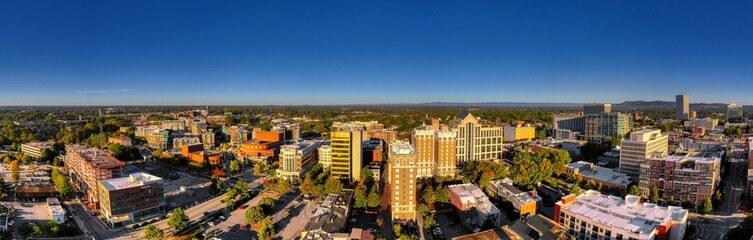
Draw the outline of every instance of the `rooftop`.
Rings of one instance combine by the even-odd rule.
[[[661,225],[665,226],[669,224],[673,221],[677,221],[681,222],[685,221],[688,215],[688,210],[673,206],[667,207],[661,207],[651,203],[640,203],[640,197],[631,195],[628,195],[624,198],[608,195],[604,195],[596,191],[589,190],[579,196],[569,195],[562,198],[575,197],[575,201],[567,204],[560,202],[555,203],[562,209],[611,227],[629,232],[641,234],[652,234]]]
[[[468,183],[466,184],[460,184],[452,185],[448,186],[449,191],[458,196],[463,205],[474,206],[478,211],[483,213],[486,215],[497,213],[500,211],[490,201],[488,197],[483,192],[480,188],[473,184]]]
[[[402,141],[396,140],[389,146],[390,153],[398,155],[411,155],[416,154],[416,150],[415,149],[410,143]]]
[[[314,212],[314,215],[311,217],[306,225],[304,230],[322,230],[330,233],[339,232],[346,227],[349,214],[354,193],[354,190],[350,189],[344,189],[338,194],[329,194],[321,204],[317,208]]]
[[[63,209],[61,205],[49,205],[48,207],[51,215],[63,215],[65,214],[65,210]]]
[[[75,153],[79,154],[82,158],[93,166],[100,168],[107,168],[120,167],[125,166],[125,163],[117,159],[105,151],[100,149],[86,147],[82,145],[66,145],[66,151],[70,154]]]
[[[537,196],[535,192],[524,192],[513,186],[513,181],[509,178],[504,178],[506,179],[494,180],[490,183],[499,189],[503,189],[507,191],[506,192],[512,195],[506,194],[505,197],[512,201],[516,202],[520,204],[528,204],[536,202],[541,200],[541,197]]]
[[[54,143],[52,142],[28,142],[21,145],[31,146],[29,147],[39,148],[41,149],[50,147],[54,145]]]
[[[126,177],[104,180],[100,180],[101,184],[110,191],[125,189],[153,184],[161,184],[163,179],[156,176],[150,174],[144,173],[134,173]]]

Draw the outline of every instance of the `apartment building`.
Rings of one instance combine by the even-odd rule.
[[[201,140],[199,137],[191,136],[186,136],[182,137],[179,137],[173,138],[172,144],[172,148],[175,149],[180,149],[185,145],[201,144]]]
[[[118,144],[122,146],[132,146],[132,139],[125,135],[119,135],[121,136],[108,137],[108,143],[113,144]]]
[[[201,133],[201,142],[203,143],[204,147],[204,149],[214,149],[215,147],[215,134],[213,130],[211,129],[208,130]]]
[[[492,226],[501,226],[501,212],[488,198],[479,187],[470,183],[466,184],[459,184],[447,186],[450,200],[463,225],[472,228],[484,226],[486,222]]]
[[[76,187],[86,194],[86,198],[87,204],[90,208],[95,209],[99,207],[98,185],[98,180],[105,180],[115,178],[120,178],[122,175],[122,169],[125,165],[125,163],[117,159],[105,151],[97,148],[89,148],[82,145],[66,145],[66,154],[64,162],[70,178]]]
[[[27,142],[29,143],[25,143],[21,144],[21,152],[26,155],[28,155],[34,158],[39,159],[43,150],[54,146],[54,142]]]
[[[303,141],[292,144],[281,146],[279,161],[280,167],[276,172],[278,177],[294,181],[297,181],[316,164],[318,156],[317,155],[317,149],[321,145],[321,141]]]
[[[170,131],[164,130],[151,130],[153,131],[146,132],[145,139],[146,137],[148,147],[156,149],[164,149],[162,150],[170,149],[169,132]]]
[[[389,167],[391,194],[389,196],[393,198],[391,202],[391,212],[393,222],[398,220],[407,221],[416,221],[417,215],[417,169],[417,163],[418,154],[415,147],[406,142],[400,141],[394,141],[389,147]]]
[[[641,191],[641,195],[645,197],[649,196],[653,188],[658,188],[660,198],[666,201],[672,199],[676,202],[690,202],[696,205],[702,204],[705,199],[713,196],[720,175],[721,163],[721,157],[719,152],[711,151],[706,151],[702,152],[695,152],[679,153],[674,155],[662,157],[648,157],[641,166],[639,185]]]
[[[563,197],[554,207],[554,221],[568,229],[567,233],[579,239],[607,239],[630,240],[682,240],[688,223],[688,210],[673,206],[663,207],[649,203],[641,203],[639,196],[628,195],[624,198],[616,196],[604,195],[596,191],[589,190],[580,195],[571,194]]]
[[[230,145],[237,147],[249,140],[248,139],[249,131],[243,128],[243,127],[236,126],[232,126],[228,128],[227,129],[227,134],[229,138]]]
[[[186,129],[186,122],[183,120],[166,120],[160,122],[160,127],[162,130],[181,131],[185,131]]]
[[[627,189],[627,186],[632,183],[631,177],[626,174],[618,172],[614,169],[597,166],[593,163],[584,161],[578,161],[568,165],[567,173],[576,175],[582,177],[584,182],[593,181],[605,187]]]
[[[459,114],[454,121],[454,125],[451,130],[456,133],[456,156],[458,162],[499,159],[502,148],[502,141],[503,135],[501,127],[493,126],[484,126],[479,124],[479,120],[470,113],[463,113]]]
[[[372,130],[366,131],[364,132],[366,140],[367,139],[380,139],[387,143],[390,143],[398,139],[398,132],[393,130],[378,129],[376,130]]]
[[[331,176],[333,177],[355,181],[360,179],[360,170],[362,167],[363,158],[362,153],[363,131],[358,129],[353,128],[349,129],[345,128],[340,128],[339,131],[331,132],[330,137],[331,144],[330,165]]]
[[[701,127],[707,130],[711,130],[715,129],[718,124],[719,119],[706,118],[702,118],[704,119],[694,119],[688,120],[684,122],[684,126],[690,128]]]
[[[641,167],[640,166],[648,156],[665,156],[668,151],[668,136],[663,134],[660,130],[647,129],[631,133],[629,139],[622,139],[620,146],[620,155],[619,168],[620,172],[636,177],[640,174]]]
[[[164,193],[163,179],[147,173],[133,173],[126,177],[103,180],[99,181],[98,188],[100,199],[100,211],[112,228],[135,223],[159,216],[163,213],[166,204]]]

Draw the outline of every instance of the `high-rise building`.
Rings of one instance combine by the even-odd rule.
[[[586,116],[585,127],[585,139],[590,142],[600,143],[608,141],[612,138],[622,138],[631,129],[630,118],[628,115],[620,113],[601,113],[597,114],[591,114]]]
[[[436,139],[436,163],[434,171],[434,176],[450,177],[454,177],[457,169],[456,166],[457,157],[456,156],[456,132],[448,131],[438,131]]]
[[[412,136],[412,142],[415,146],[417,153],[416,166],[417,172],[416,174],[417,178],[424,178],[433,176],[434,169],[437,157],[437,138],[436,131],[432,129],[414,129]]]
[[[689,117],[689,99],[688,95],[676,95],[676,104],[675,108],[676,112],[676,119],[679,120],[687,120]]]
[[[585,115],[607,113],[611,112],[611,108],[612,108],[611,104],[605,103],[595,103],[593,104],[584,104],[583,109],[584,116]]]
[[[164,194],[163,179],[146,173],[133,173],[127,177],[104,180],[100,180],[98,186],[101,212],[111,227],[115,227],[122,226],[160,216],[163,212],[166,204]]]
[[[454,125],[451,131],[455,132],[457,141],[456,147],[457,153],[457,161],[461,162],[470,161],[487,160],[498,159],[502,149],[502,139],[503,137],[502,128],[497,126],[486,126],[479,124],[479,120],[470,113],[459,113],[454,122]]]
[[[82,145],[66,145],[66,155],[64,161],[66,168],[68,169],[70,178],[77,188],[86,194],[87,205],[91,208],[95,209],[99,207],[98,184],[98,180],[105,180],[113,178],[120,178],[122,175],[122,169],[125,165],[125,163],[116,159],[116,158],[103,150],[95,148],[88,148]]]
[[[337,131],[331,132],[330,136],[331,144],[331,160],[330,169],[332,177],[347,179],[353,181],[359,180],[363,160],[362,153],[363,131],[361,130],[344,127]]]
[[[417,171],[417,166],[416,162],[418,155],[416,150],[413,146],[406,142],[400,141],[395,141],[389,147],[389,168],[391,192],[390,197],[392,197],[391,206],[391,213],[393,221],[399,220],[408,221],[415,221],[417,209],[417,179],[416,175]]]
[[[580,195],[571,194],[563,197],[554,207],[554,221],[568,229],[568,233],[579,239],[615,239],[652,240],[656,239],[673,240],[682,240],[687,226],[687,220],[689,215],[688,210],[673,206],[663,207],[648,203],[640,203],[640,196],[627,195],[624,199],[620,197],[605,195],[593,190],[589,190]]]
[[[650,196],[652,189],[657,188],[660,198],[666,201],[673,198],[676,203],[683,202],[690,202],[697,205],[702,203],[705,199],[711,197],[714,193],[717,181],[720,175],[721,159],[718,152],[714,151],[704,151],[700,152],[692,152],[661,157],[648,157],[641,165],[641,169],[639,185],[642,196],[646,197]]]
[[[622,140],[620,146],[620,155],[619,168],[620,172],[637,178],[640,173],[641,165],[648,156],[665,156],[668,151],[668,136],[661,133],[660,130],[647,129],[631,133],[629,139]]]
[[[726,107],[726,113],[725,117],[728,122],[730,119],[734,119],[743,118],[743,105],[740,105],[732,103],[733,104],[728,104]]]

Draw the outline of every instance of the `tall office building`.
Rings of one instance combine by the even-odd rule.
[[[619,169],[621,173],[627,174],[633,177],[639,177],[641,166],[645,159],[651,156],[665,156],[668,151],[668,136],[662,134],[660,130],[649,129],[631,133],[630,139],[621,140],[620,149],[620,154]]]
[[[362,153],[363,131],[358,129],[344,128],[339,128],[338,131],[331,132],[330,139],[331,137],[331,173],[333,177],[355,181],[360,179],[360,171],[363,162]]]
[[[417,160],[417,178],[437,176],[454,176],[456,167],[456,141],[455,132],[449,131],[436,131],[433,126],[430,128],[414,130],[412,136],[412,142],[415,146],[418,155]]]
[[[630,118],[629,115],[618,113],[602,113],[598,114],[591,114],[586,116],[585,127],[585,137],[588,142],[601,143],[616,137],[622,138],[631,128]]]
[[[391,202],[392,221],[400,220],[407,221],[415,221],[417,208],[416,165],[416,160],[418,156],[416,149],[408,143],[399,140],[392,143],[389,147],[390,152],[389,167],[391,191],[390,197],[393,198]]]
[[[676,95],[676,104],[675,108],[676,112],[676,119],[679,120],[687,120],[689,117],[689,99],[688,95]]]
[[[725,117],[728,122],[730,119],[743,118],[743,105],[734,104],[734,103],[732,104],[728,104],[726,107],[726,113]]]
[[[595,103],[593,104],[584,104],[583,109],[583,111],[584,115],[595,114],[603,113],[607,113],[611,112],[611,108],[612,108],[611,104],[599,104]]]
[[[470,113],[460,113],[455,120],[452,131],[456,133],[457,142],[456,146],[457,154],[457,161],[463,162],[468,161],[472,161],[498,159],[502,148],[502,136],[503,138],[502,128],[497,126],[484,126],[479,124],[479,120]]]

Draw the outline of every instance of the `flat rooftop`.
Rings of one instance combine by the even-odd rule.
[[[63,209],[61,205],[49,205],[48,207],[51,214],[52,215],[63,215],[65,214],[65,210]]]
[[[101,184],[110,191],[139,187],[147,185],[156,184],[162,184],[163,179],[153,175],[145,173],[133,173],[127,177],[117,178],[105,180],[100,180]]]
[[[317,208],[314,212],[314,216],[309,220],[305,227],[305,230],[322,230],[329,233],[339,232],[345,228],[346,226],[352,201],[354,194],[354,190],[348,189],[344,189],[338,194],[329,194],[321,204]]]
[[[651,203],[640,203],[640,197],[631,195],[627,195],[625,198],[608,195],[604,195],[596,191],[589,190],[582,194],[577,196],[575,201],[565,204],[558,202],[557,203],[562,209],[577,215],[581,218],[585,218],[616,229],[620,229],[629,232],[641,234],[650,234],[661,225],[665,226],[674,221],[682,222],[688,217],[688,210],[677,207],[661,207]]]
[[[67,154],[71,154],[78,153],[82,158],[93,166],[100,168],[107,168],[120,167],[125,166],[125,163],[117,159],[105,151],[100,149],[86,147],[82,145],[67,145],[66,149],[69,153]],[[73,151],[73,153],[70,152]]]
[[[490,201],[488,197],[483,192],[480,188],[473,184],[468,183],[466,184],[462,184],[452,185],[448,186],[449,191],[458,196],[463,204],[473,206],[479,211],[487,215],[501,212]]]
[[[41,149],[50,147],[54,145],[54,143],[52,142],[29,142],[27,143],[23,143],[22,145],[28,146],[36,148],[40,148]]]
[[[407,142],[401,141],[396,141],[389,145],[389,147],[390,153],[398,155],[412,155],[417,153],[415,149],[412,145]]]

